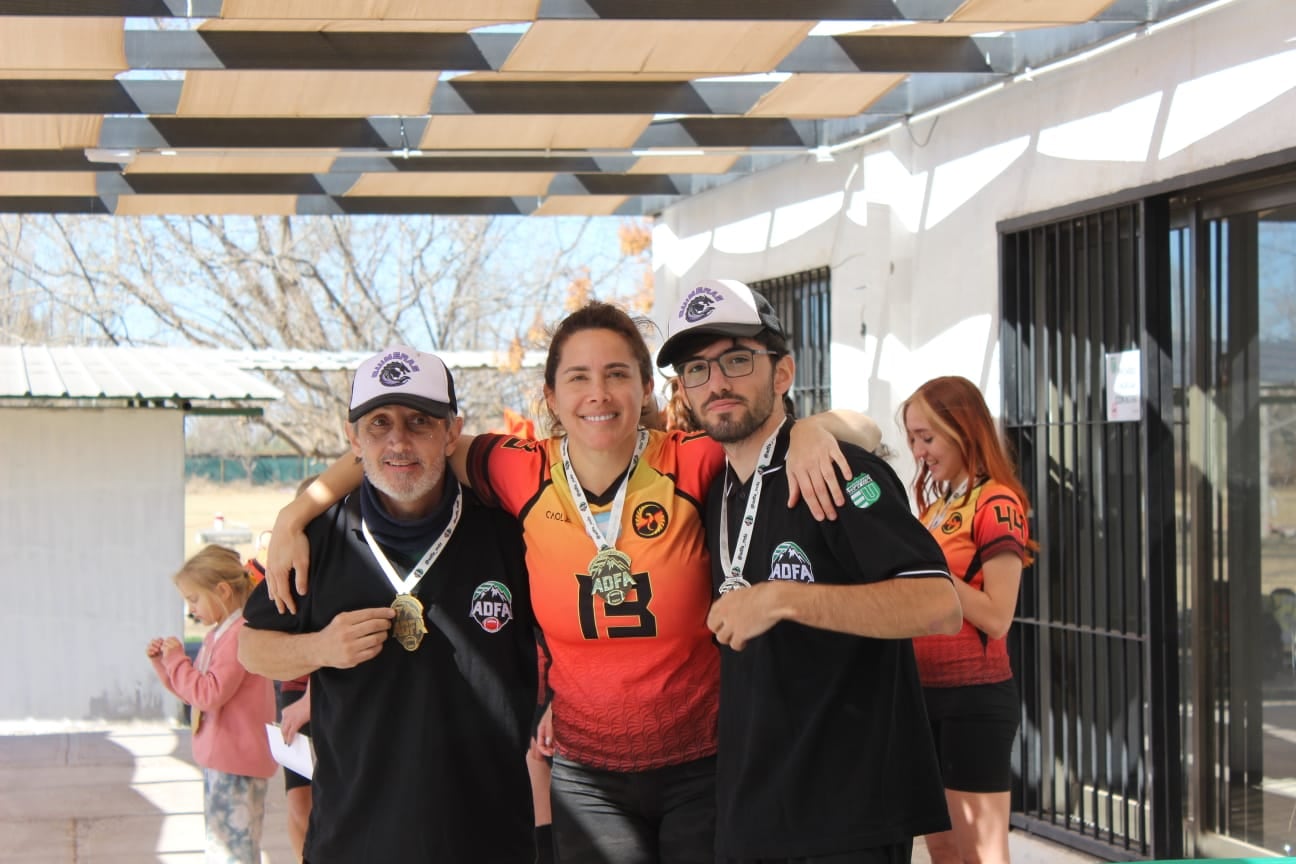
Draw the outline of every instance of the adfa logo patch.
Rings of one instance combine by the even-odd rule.
[[[470,617],[478,623],[485,632],[496,633],[513,620],[511,591],[504,585],[496,581],[489,581],[480,584],[473,592],[470,609]]]
[[[794,542],[786,541],[777,546],[771,556],[771,566],[769,580],[793,581],[811,583],[815,581],[808,557],[800,547]]]
[[[855,506],[861,509],[866,509],[881,499],[881,489],[877,482],[867,473],[861,473],[853,478],[847,483],[846,490]]]

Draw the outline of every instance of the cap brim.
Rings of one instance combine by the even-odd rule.
[[[763,324],[716,323],[697,325],[677,333],[666,340],[659,349],[657,357],[657,367],[664,369],[670,367],[687,358],[681,354],[681,346],[688,344],[694,337],[703,336],[746,338],[756,336],[768,328]]]
[[[348,417],[349,422],[355,422],[366,414],[380,407],[395,404],[410,408],[438,418],[448,418],[454,416],[455,412],[454,408],[446,403],[433,400],[409,394],[391,393],[376,397],[350,410]]]

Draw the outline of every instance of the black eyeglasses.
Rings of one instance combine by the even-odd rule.
[[[725,378],[736,378],[749,376],[754,370],[754,359],[756,355],[778,356],[780,352],[768,350],[759,350],[739,347],[731,349],[714,358],[709,359],[700,357],[687,360],[676,366],[677,373],[686,388],[693,388],[706,383],[709,379],[712,364],[718,364]]]

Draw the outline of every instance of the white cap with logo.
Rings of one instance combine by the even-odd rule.
[[[376,408],[391,404],[398,404],[436,417],[447,418],[458,412],[452,376],[443,361],[434,354],[420,352],[406,345],[391,346],[368,358],[359,365],[354,378],[348,418],[352,423]]]
[[[687,358],[680,356],[681,344],[696,335],[706,334],[720,336],[753,337],[765,330],[786,339],[786,334],[772,306],[766,298],[742,282],[735,280],[706,279],[701,281],[683,297],[677,310],[667,321],[667,338],[658,351],[657,365],[662,368],[674,365]]]

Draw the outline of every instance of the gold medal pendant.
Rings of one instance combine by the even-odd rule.
[[[417,598],[409,594],[399,594],[390,605],[397,612],[392,624],[391,637],[396,639],[405,650],[412,652],[418,649],[427,630],[424,620],[424,607]]]
[[[610,546],[599,551],[591,561],[588,568],[592,581],[592,593],[602,598],[607,606],[618,606],[626,600],[626,591],[637,584],[631,574],[631,561],[628,555]]]

